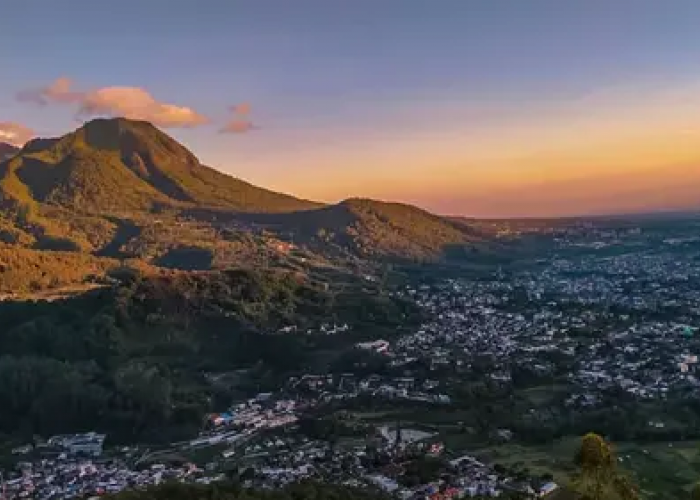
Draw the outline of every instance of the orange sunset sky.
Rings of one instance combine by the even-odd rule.
[[[481,217],[556,216],[700,208],[700,4],[696,1],[617,0],[528,1],[422,0],[351,1],[287,0],[213,2],[208,9],[197,8],[196,2],[173,2],[166,15],[155,4],[137,5],[141,16],[129,16],[131,0],[107,13],[90,2],[67,0],[67,7],[48,19],[28,2],[0,17],[0,139],[19,144],[31,137],[62,134],[92,116],[123,116],[150,120],[187,145],[208,165],[266,187],[329,203],[356,196],[414,203],[438,213]],[[19,46],[11,44],[30,21],[34,35]]]

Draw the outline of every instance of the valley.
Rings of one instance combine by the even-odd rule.
[[[91,384],[69,415],[66,397],[75,389],[52,384],[65,418],[44,422],[41,415],[52,407],[25,410],[47,396],[32,393],[12,411],[24,420],[24,436],[13,432],[12,447],[27,443],[28,436],[94,430],[108,434],[108,469],[99,467],[87,478],[106,477],[154,463],[153,473],[133,472],[144,484],[158,483],[162,469],[184,481],[208,481],[232,470],[245,471],[251,486],[276,487],[305,478],[370,486],[377,481],[401,495],[413,494],[440,474],[461,478],[449,487],[481,494],[525,492],[553,483],[563,496],[576,473],[573,457],[581,435],[593,431],[613,440],[622,466],[634,474],[645,498],[672,499],[686,494],[700,471],[700,414],[695,403],[700,386],[695,378],[700,272],[696,217],[660,221],[653,219],[585,220],[515,230],[518,252],[509,258],[470,266],[453,262],[367,261],[363,273],[298,261],[295,271],[269,264],[266,272],[120,268],[109,273],[112,284],[85,296],[38,306],[15,300],[0,306],[4,326],[5,372],[15,372],[26,362],[34,373],[54,377],[49,359],[36,366],[37,344],[43,342],[44,357],[72,360],[66,378]],[[105,400],[110,415],[121,411],[122,423],[85,412],[99,392],[120,395]],[[467,455],[474,465],[460,468],[450,462]],[[49,458],[56,450],[38,447],[31,452]],[[192,462],[198,472],[186,474],[179,464]],[[78,464],[87,459],[69,457],[57,463]],[[15,395],[18,390],[1,384],[0,390]],[[17,429],[17,421],[6,420],[7,429]],[[89,358],[100,366],[85,371]],[[46,328],[51,328],[51,342],[43,340]],[[129,444],[128,451],[120,453],[118,443]],[[664,468],[652,465],[663,456]]]
[[[603,1],[237,0],[216,2],[94,1],[0,2],[0,432],[0,500],[700,500],[700,75],[698,69],[700,1]]]
[[[166,478],[203,483],[241,476],[254,488],[284,487],[299,480],[330,481],[383,490],[410,499],[437,482],[454,495],[567,496],[578,472],[573,459],[581,436],[593,431],[619,445],[619,461],[649,499],[670,499],[686,494],[700,471],[696,329],[700,324],[700,235],[697,216],[500,220],[445,218],[409,205],[356,198],[327,206],[264,190],[202,166],[192,153],[147,122],[99,119],[62,138],[32,141],[0,165],[0,294],[0,398],[8,402],[0,419],[1,457],[8,471],[31,470],[38,498],[72,497],[157,484]],[[49,437],[92,431],[106,436],[104,452],[90,458]],[[677,465],[653,471],[648,450]],[[27,486],[11,471],[11,494],[21,496]],[[60,490],[57,475],[74,485]]]

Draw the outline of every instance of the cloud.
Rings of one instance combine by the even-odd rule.
[[[75,103],[80,101],[84,94],[71,90],[73,83],[69,78],[61,77],[56,80],[48,86],[37,89],[31,89],[22,91],[17,94],[18,100],[25,102],[30,102],[44,106],[53,103]]]
[[[23,125],[13,122],[0,122],[0,142],[5,142],[18,147],[22,146],[36,135],[33,130]]]
[[[252,110],[252,106],[248,103],[240,103],[230,107],[230,109],[233,114],[233,118],[224,125],[218,132],[222,133],[243,134],[251,131],[257,128],[249,118],[249,116]]]
[[[128,118],[148,121],[162,128],[193,127],[208,123],[207,118],[188,107],[159,102],[145,90],[135,87],[108,87],[87,93],[81,98],[78,112],[78,116],[90,116],[101,115],[122,116]]]
[[[256,128],[252,122],[248,120],[238,119],[234,119],[226,124],[220,129],[220,133],[228,133],[241,134],[249,132]]]
[[[238,116],[246,115],[246,116],[250,114],[252,109],[252,106],[248,103],[242,103],[231,106],[231,111],[232,111],[234,115],[240,115]]]
[[[194,127],[207,123],[208,119],[191,108],[163,102],[157,100],[147,91],[138,87],[106,87],[88,91],[73,91],[73,83],[70,79],[63,77],[58,79],[48,86],[43,88],[22,91],[17,96],[20,101],[31,102],[41,105],[56,104],[68,104],[77,106],[77,116],[86,118],[96,116],[110,116],[149,121],[155,125],[165,128]]]

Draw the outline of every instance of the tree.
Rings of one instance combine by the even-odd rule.
[[[617,469],[617,462],[614,452],[609,444],[600,436],[594,433],[589,433],[582,438],[581,445],[575,457],[575,462],[579,469],[579,473],[574,482],[574,487],[584,500],[607,500],[615,498],[622,500],[635,500],[639,498],[638,489],[629,477]]]
[[[618,474],[614,477],[613,482],[613,487],[615,491],[621,500],[639,500],[639,494],[637,486],[632,482],[628,476]]]

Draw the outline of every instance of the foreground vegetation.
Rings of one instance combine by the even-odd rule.
[[[216,499],[259,498],[267,500],[304,499],[379,499],[392,498],[377,490],[365,488],[357,488],[303,480],[275,490],[252,489],[241,486],[255,476],[245,471],[240,475],[234,470],[228,474],[228,481],[205,486],[198,486],[183,484],[168,484],[146,490],[124,492],[112,497],[119,500],[198,499]],[[637,484],[636,478],[618,464],[618,455],[612,445],[596,434],[590,433],[580,439],[568,460],[574,470],[570,479],[562,483],[562,487],[548,497],[554,500],[572,499],[585,500],[636,500],[646,496]],[[441,476],[451,474],[443,459],[425,459],[405,464],[406,474],[415,476],[418,485],[438,481]],[[677,489],[667,498],[688,498],[695,499],[700,497],[700,486],[696,485],[689,490]],[[532,498],[523,493],[507,492],[501,498],[513,499],[520,498]]]
[[[0,421],[0,431],[26,440],[37,434],[44,436],[62,432],[96,429],[108,432],[112,440],[169,441],[191,436],[200,428],[204,414],[227,406],[235,394],[275,387],[290,373],[302,371],[312,363],[328,361],[318,353],[337,352],[357,339],[376,334],[384,327],[391,332],[415,312],[409,304],[355,287],[341,291],[329,290],[293,273],[259,272],[244,269],[205,273],[175,273],[147,277],[132,268],[112,273],[121,284],[67,300],[31,302],[0,302],[0,400],[4,401]],[[358,327],[354,333],[332,336],[305,335],[301,333],[324,322],[351,322]],[[236,387],[215,384],[213,375],[242,369],[247,370]],[[285,325],[297,325],[299,334],[275,334]]]
[[[345,486],[309,481],[303,481],[279,489],[269,490],[244,488],[237,482],[228,482],[202,486],[179,484],[168,484],[142,491],[128,491],[109,497],[115,500],[249,500],[387,500],[394,498],[378,490]],[[507,494],[500,497],[506,500],[514,500],[524,497],[513,494]],[[482,500],[475,497],[474,500]]]

